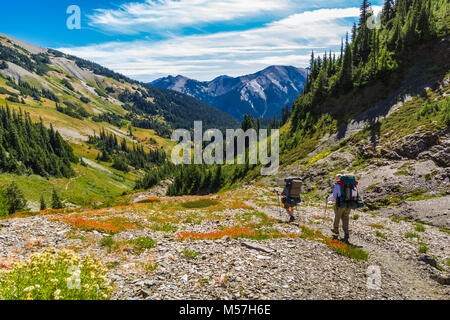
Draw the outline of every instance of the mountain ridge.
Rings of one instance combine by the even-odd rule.
[[[298,68],[291,66],[284,66],[274,65],[252,74],[245,75],[237,77],[232,77],[225,75],[221,75],[210,81],[200,81],[180,75],[160,78],[150,83],[152,85],[177,91],[194,97],[202,101],[210,104],[240,120],[242,119],[245,114],[250,114],[257,118],[266,118],[278,115],[285,106],[292,103],[303,90],[308,70],[302,68]]]

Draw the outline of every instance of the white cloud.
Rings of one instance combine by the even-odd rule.
[[[118,33],[133,34],[141,32],[150,33],[154,31],[160,31],[166,28],[172,28],[182,26],[190,26],[214,22],[223,22],[246,17],[253,17],[263,13],[271,13],[277,10],[286,10],[289,6],[290,0],[177,0],[161,0],[159,1],[147,0],[142,3],[127,3],[122,5],[117,9],[97,9],[94,14],[90,15],[90,25]]]
[[[95,61],[107,67],[131,77],[144,81],[149,81],[161,76],[181,74],[200,80],[209,80],[223,74],[234,76],[255,72],[270,65],[284,65],[307,66],[311,49],[317,49],[321,52],[331,48],[337,49],[340,45],[340,40],[350,28],[352,22],[347,19],[359,17],[359,7],[339,9],[322,9],[291,15],[286,18],[266,25],[262,27],[244,31],[224,32],[206,35],[176,36],[168,39],[155,42],[149,41],[113,42],[76,48],[60,48],[61,51]]]

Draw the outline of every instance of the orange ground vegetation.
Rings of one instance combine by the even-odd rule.
[[[348,245],[341,241],[337,240],[333,240],[329,238],[324,238],[324,241],[327,246],[333,249],[343,249],[343,250],[347,248],[348,246]]]
[[[116,217],[107,219],[102,221],[91,219],[87,219],[78,216],[72,217],[63,216],[65,217],[56,217],[55,219],[69,224],[73,228],[85,231],[90,231],[94,230],[98,231],[102,231],[106,233],[113,234],[129,229],[137,229],[137,226],[128,220],[126,219]]]
[[[158,197],[149,197],[145,199],[138,202],[139,203],[154,203],[161,202],[161,199]]]
[[[227,207],[231,209],[253,209],[252,207],[248,205],[243,202],[237,201],[233,201],[229,204],[227,204]]]
[[[65,214],[72,213],[78,209],[48,209],[44,210],[35,212],[29,211],[18,212],[4,217],[1,217],[0,220],[4,219],[19,218],[25,218],[38,215],[48,215],[61,214]]]
[[[124,205],[126,206],[119,206],[104,208],[95,210],[91,210],[78,213],[84,216],[103,216],[108,215],[112,213],[118,213],[122,211],[129,211],[133,210],[133,207],[129,205]]]

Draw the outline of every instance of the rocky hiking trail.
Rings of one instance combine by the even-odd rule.
[[[246,187],[212,196],[164,198],[151,197],[127,206],[87,211],[62,210],[58,211],[49,210],[35,214],[18,214],[8,219],[0,220],[0,268],[7,268],[14,261],[21,260],[46,248],[70,249],[81,255],[93,255],[100,258],[109,270],[108,275],[115,289],[112,299],[379,299],[449,299],[448,273],[449,269],[450,236],[447,229],[387,217],[380,212],[353,212],[351,223],[351,241],[357,249],[347,247],[343,243],[329,241],[333,214],[329,207],[327,214],[320,203],[306,201],[299,206],[296,212],[297,221],[289,225],[284,209],[279,209],[277,196],[264,186]],[[381,288],[377,290],[367,288],[368,268],[377,265],[381,271]],[[147,239],[148,246],[136,246],[135,239]],[[420,247],[427,247],[426,253],[419,253]],[[364,253],[369,255],[365,261]]]

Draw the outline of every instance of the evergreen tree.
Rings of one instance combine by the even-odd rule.
[[[352,42],[355,41],[355,40],[357,36],[357,28],[356,23],[354,23],[352,29],[352,33],[351,38]]]
[[[248,114],[246,114],[245,113],[244,118],[241,124],[241,127],[243,131],[247,131],[249,129],[254,129],[256,128],[256,124],[255,119],[252,115]]]
[[[394,7],[394,1],[392,0],[385,0],[384,6],[383,7],[381,20],[382,24],[386,25],[389,21],[393,19],[395,13],[394,10],[393,5]]]
[[[213,190],[219,190],[222,183],[222,168],[219,164],[219,166],[217,166],[216,171],[215,171],[211,186]]]
[[[54,188],[52,194],[51,208],[54,209],[61,209],[65,207],[61,200],[60,199],[58,194],[56,190]]]
[[[343,64],[340,76],[340,82],[341,88],[346,89],[350,88],[352,85],[352,73],[353,65],[352,52],[351,47],[348,41],[348,33],[346,39],[345,51],[343,60]]]
[[[9,185],[8,185],[6,189],[2,192],[4,196],[7,209],[9,214],[13,214],[13,213],[27,210],[27,202],[23,194],[23,193],[18,187],[15,182],[13,182]]]
[[[3,190],[0,189],[0,217],[5,217],[9,215],[8,207],[7,204],[6,199],[3,193]]]
[[[47,205],[43,196],[44,195],[41,195],[40,200],[40,210],[43,211],[41,210],[45,210],[47,209]]]
[[[354,53],[353,60],[355,66],[358,66],[360,62],[367,63],[370,53],[370,45],[372,30],[368,27],[367,23],[369,18],[373,15],[373,10],[372,12],[371,6],[368,0],[363,0],[360,11],[360,16],[359,25],[356,37],[353,42],[354,42]]]
[[[54,131],[52,126],[47,130],[42,122],[33,124],[28,113],[23,114],[21,110],[11,112],[10,107],[0,108],[0,172],[6,172],[18,174],[29,174],[34,173],[41,176],[70,177],[74,175],[74,171],[71,167],[71,162],[75,164],[78,160],[75,156],[72,149],[68,143],[63,140],[59,133]]]

